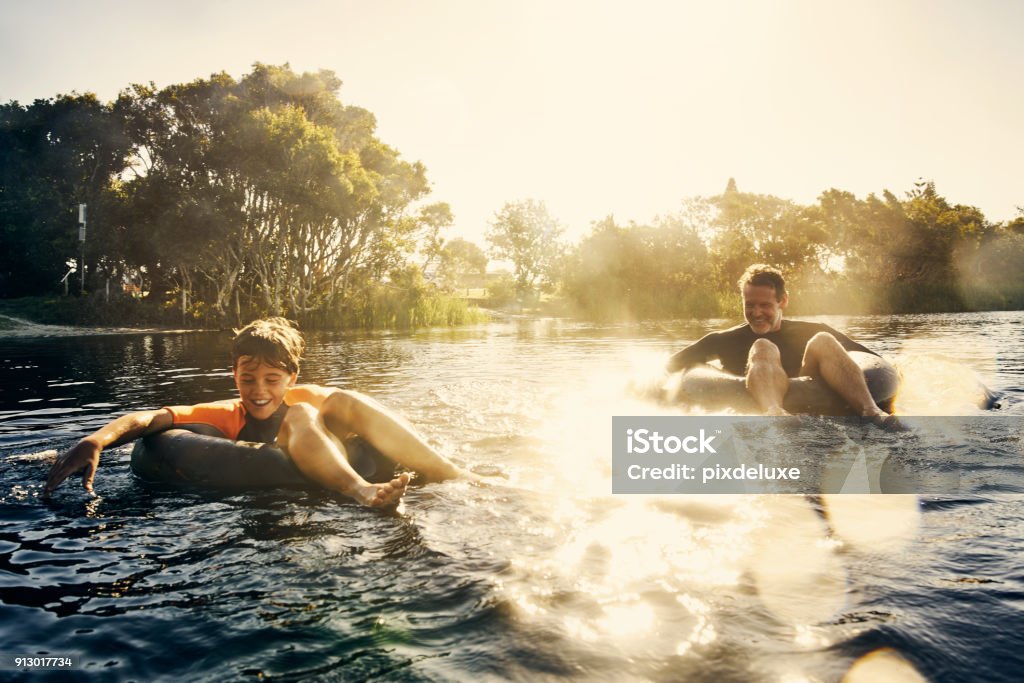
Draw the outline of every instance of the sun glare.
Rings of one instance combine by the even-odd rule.
[[[827,516],[833,532],[843,540],[855,546],[858,550],[872,552],[887,552],[897,550],[916,537],[920,519],[918,498],[914,495],[826,495],[822,497]]]
[[[893,649],[884,648],[872,652],[860,658],[854,664],[843,678],[841,683],[874,683],[882,680],[888,683],[925,683],[926,679],[918,672],[914,666]]]
[[[750,567],[761,600],[779,620],[798,626],[809,626],[826,621],[842,607],[845,601],[846,571],[831,545],[827,542],[825,525],[801,496],[773,496],[765,500],[767,516],[764,524],[758,531]]]

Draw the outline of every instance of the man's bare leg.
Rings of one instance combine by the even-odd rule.
[[[278,445],[286,451],[305,476],[329,489],[341,492],[363,504],[373,507],[386,506],[398,502],[405,492],[410,476],[405,473],[387,483],[373,484],[366,481],[349,464],[343,447],[339,440],[328,432],[323,420],[312,406],[300,403],[290,407],[286,415],[277,439]]]
[[[788,389],[788,378],[782,365],[780,352],[773,343],[765,339],[757,339],[752,346],[748,358],[746,380],[746,388],[765,415],[788,415],[783,406],[784,397]]]
[[[342,438],[352,434],[358,434],[388,458],[435,481],[461,477],[476,478],[475,476],[459,468],[428,445],[406,421],[369,397],[352,391],[337,391],[325,400],[321,408],[321,413],[330,432]]]
[[[889,415],[878,407],[871,395],[861,369],[837,340],[828,332],[821,332],[812,337],[806,346],[800,375],[820,378],[862,416],[883,417]]]

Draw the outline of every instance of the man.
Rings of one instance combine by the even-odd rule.
[[[779,270],[763,264],[749,266],[739,280],[746,323],[721,332],[710,333],[670,358],[667,369],[674,372],[718,358],[727,372],[745,377],[747,390],[766,415],[784,415],[783,402],[790,377],[810,376],[821,380],[837,393],[860,415],[884,419],[889,416],[877,406],[869,391],[862,371],[847,352],[852,351],[873,352],[826,325],[802,321],[783,320],[783,313],[789,302],[784,279]]]
[[[439,480],[468,475],[431,448],[406,422],[370,398],[357,393],[329,387],[295,384],[304,343],[298,330],[282,317],[253,321],[237,333],[232,345],[232,369],[239,399],[129,413],[114,420],[87,437],[59,457],[50,470],[45,489],[47,495],[73,473],[81,472],[85,489],[91,493],[101,451],[107,446],[120,445],[147,435],[190,424],[211,428],[226,439],[273,442],[286,452],[306,478],[372,507],[395,505],[405,492],[410,477],[406,472],[386,483],[368,483],[350,465],[341,439],[357,433],[391,459],[430,478]]]

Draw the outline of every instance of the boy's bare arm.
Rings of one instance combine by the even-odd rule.
[[[123,444],[146,435],[169,429],[173,424],[173,419],[170,413],[165,410],[131,412],[114,420],[80,441],[73,447],[58,457],[50,469],[43,495],[48,495],[66,479],[76,472],[82,472],[84,489],[89,492],[93,493],[93,481],[99,462],[99,456],[104,448]]]

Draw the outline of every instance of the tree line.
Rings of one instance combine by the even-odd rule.
[[[376,138],[374,115],[338,99],[341,82],[332,71],[297,74],[287,66],[258,65],[238,80],[224,73],[158,90],[154,85],[131,85],[109,104],[90,94],[64,95],[23,106],[14,101],[0,107],[0,296],[6,298],[54,292],[79,252],[76,204],[88,204],[88,226],[84,249],[84,292],[107,292],[113,280],[116,294],[146,298],[154,315],[205,322],[229,322],[267,314],[286,315],[312,324],[377,326],[397,323],[452,323],[467,315],[464,302],[434,297],[414,264],[418,249],[443,246],[437,235],[453,221],[447,204],[422,202],[430,190],[423,164],[403,160],[398,151]]]
[[[374,115],[339,99],[341,82],[332,71],[297,74],[288,67],[258,64],[238,80],[224,73],[169,87],[133,84],[108,104],[87,93],[0,105],[0,299],[78,291],[55,315],[69,321],[234,324],[258,315],[284,315],[318,327],[453,324],[480,319],[455,289],[487,290],[489,305],[538,306],[603,321],[738,314],[735,281],[750,262],[772,263],[788,273],[796,312],[920,312],[1024,307],[1024,208],[1012,222],[993,223],[974,207],[951,203],[923,180],[900,198],[888,191],[862,198],[831,188],[810,205],[740,190],[732,179],[720,195],[687,199],[679,210],[644,224],[600,219],[576,246],[563,242],[564,228],[539,200],[510,202],[497,211],[486,235],[488,251],[467,240],[444,238],[454,216],[445,203],[428,203],[429,185],[424,164],[408,161],[377,137]],[[489,256],[512,263],[512,272],[502,276],[485,275]],[[79,243],[77,204],[89,206],[86,241]]]
[[[933,182],[919,181],[901,198],[889,191],[859,199],[845,190],[828,189],[810,206],[772,196],[741,192],[732,178],[721,195],[686,199],[680,210],[645,224],[623,224],[610,217],[596,222],[577,246],[565,246],[550,237],[561,232],[542,204],[527,202],[507,205],[497,216],[490,238],[504,256],[517,263],[515,279],[520,298],[533,298],[542,290],[560,295],[568,310],[588,319],[608,320],[730,316],[740,315],[736,282],[748,264],[769,263],[786,272],[794,313],[879,313],[944,312],[1024,308],[1024,208],[1008,223],[989,222],[978,208],[952,203],[938,193]]]

